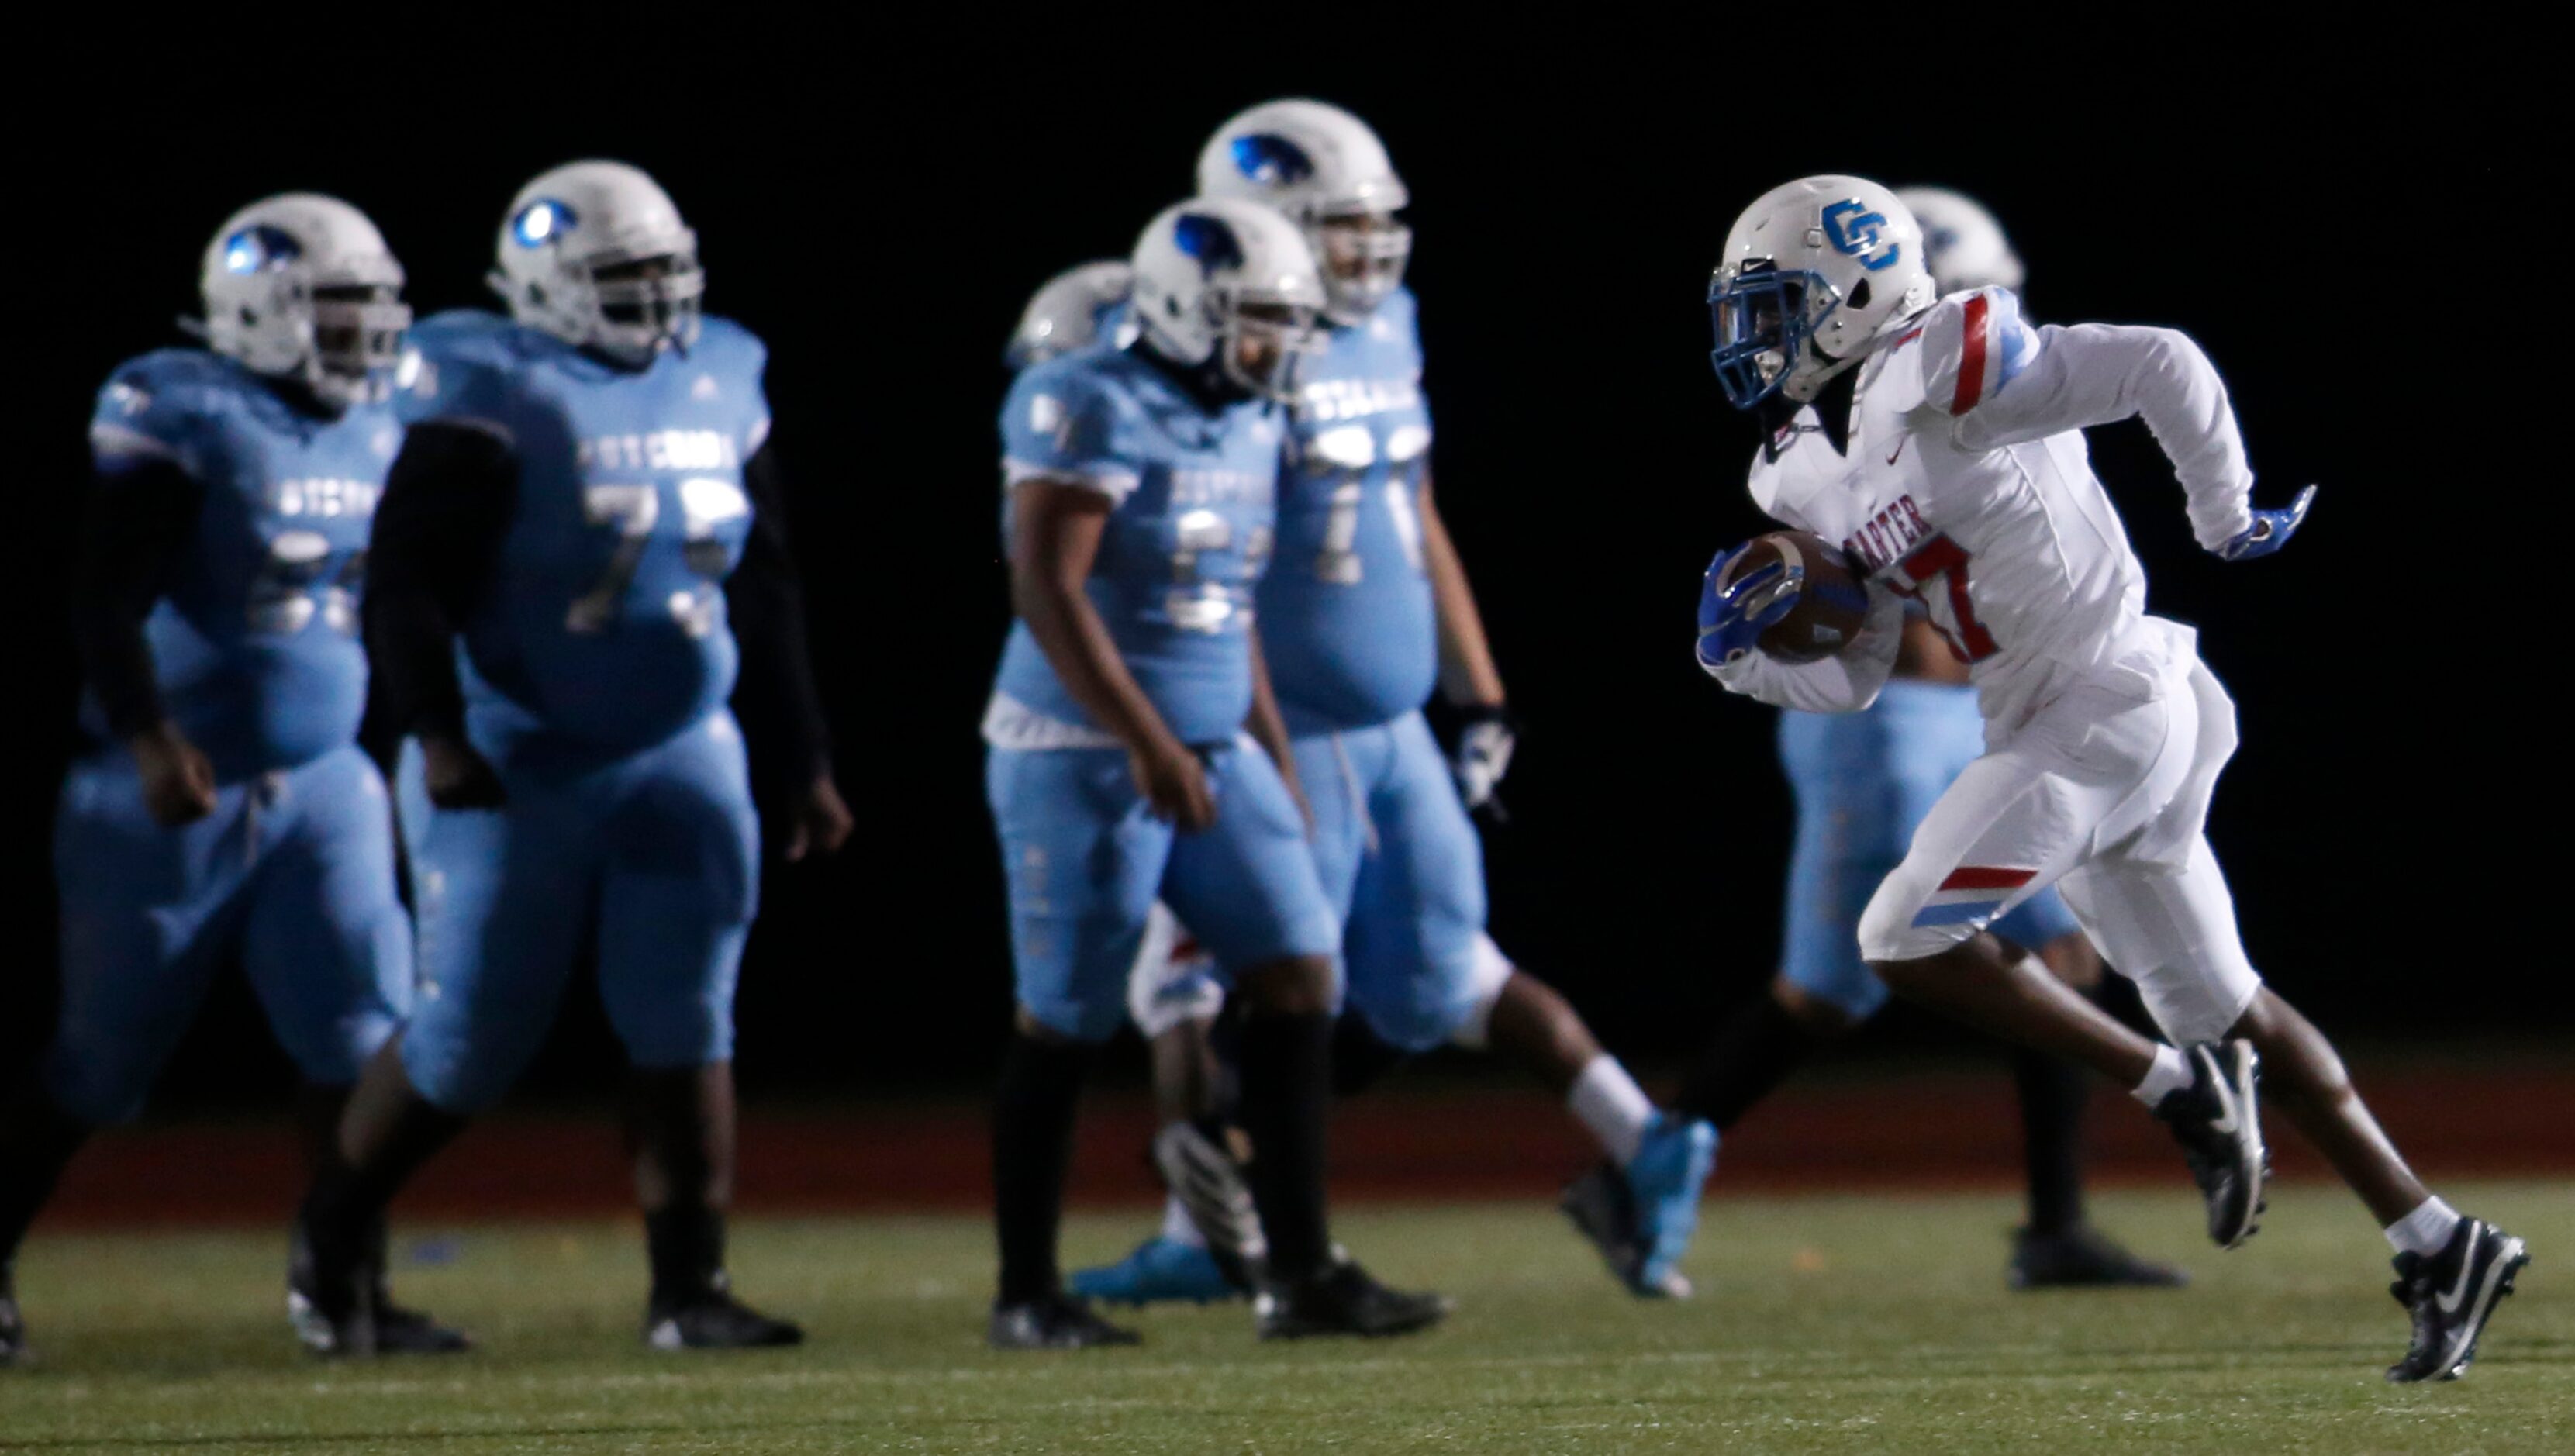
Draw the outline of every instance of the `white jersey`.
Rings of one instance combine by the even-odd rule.
[[[1986,289],[1945,298],[1858,367],[1846,453],[1836,453],[1812,408],[1800,410],[1755,459],[1747,485],[1756,504],[1773,519],[1841,545],[1870,586],[1870,626],[1842,656],[1793,667],[1756,652],[1712,673],[1728,688],[1780,706],[1820,712],[1854,711],[1873,701],[1894,660],[1902,597],[1917,600],[1970,670],[1989,728],[2008,732],[2075,683],[2098,682],[2146,697],[2189,648],[2188,635],[2144,615],[2144,573],[2089,462],[2081,428],[2142,416],[2176,469],[2198,541],[2212,551],[2249,527],[2251,476],[2222,380],[2192,340],[2169,329],[2096,325],[2031,329],[2010,292]]]

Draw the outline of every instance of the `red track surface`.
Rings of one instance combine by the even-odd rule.
[[[2007,1078],[1990,1071],[1941,1071],[1884,1079],[1793,1084],[1729,1134],[1720,1156],[1720,1186],[1757,1189],[2007,1186],[2018,1177],[2019,1127]],[[961,1210],[985,1207],[990,1179],[984,1107],[973,1102],[941,1101],[746,1113],[740,1200],[746,1211]],[[1593,1156],[1584,1137],[1549,1099],[1535,1092],[1395,1088],[1343,1105],[1332,1144],[1334,1195],[1344,1201],[1546,1195]],[[284,1217],[303,1182],[297,1150],[282,1117],[278,1123],[166,1124],[108,1135],[82,1154],[46,1217],[47,1226],[268,1221]],[[2575,1064],[2499,1067],[2417,1067],[2363,1077],[2372,1105],[2428,1178],[2575,1174]],[[610,1214],[630,1206],[613,1120],[555,1115],[499,1118],[478,1126],[431,1167],[401,1205],[405,1218]],[[1147,1202],[1159,1193],[1143,1157],[1153,1113],[1142,1096],[1104,1094],[1086,1103],[1072,1199],[1092,1205]],[[2178,1158],[2159,1127],[2128,1099],[2104,1093],[2093,1104],[2092,1168],[2096,1181],[2171,1183],[2181,1176]],[[2273,1129],[2279,1173],[2290,1178],[2324,1177],[2325,1169],[2284,1126]]]

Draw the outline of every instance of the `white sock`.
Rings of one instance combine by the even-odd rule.
[[[2157,1044],[2154,1060],[2141,1082],[2131,1091],[2134,1097],[2149,1108],[2155,1107],[2168,1093],[2187,1088],[2192,1080],[2190,1065],[2177,1048],[2168,1044]]]
[[[1192,1248],[1206,1247],[1206,1242],[1184,1204],[1177,1196],[1167,1196],[1161,1233],[1162,1238]]]
[[[1655,1108],[1626,1070],[1614,1058],[1603,1052],[1588,1062],[1577,1076],[1566,1099],[1569,1111],[1595,1138],[1613,1161],[1622,1168],[1633,1159]]]
[[[2411,1252],[2423,1256],[2435,1254],[2447,1245],[2462,1216],[2441,1198],[2433,1195],[2403,1218],[2386,1226],[2384,1233],[2392,1248],[2399,1253]]]

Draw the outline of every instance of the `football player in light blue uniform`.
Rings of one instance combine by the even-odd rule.
[[[1331,328],[1323,353],[1301,371],[1281,480],[1277,555],[1258,592],[1264,644],[1313,816],[1319,877],[1344,919],[1347,1018],[1335,1076],[1349,1090],[1399,1057],[1451,1043],[1496,1050],[1538,1074],[1599,1143],[1608,1161],[1569,1190],[1566,1207],[1631,1291],[1656,1298],[1688,1292],[1677,1265],[1694,1227],[1697,1193],[1712,1166],[1713,1128],[1660,1113],[1556,991],[1512,965],[1487,935],[1481,846],[1467,811],[1489,801],[1511,753],[1511,725],[1471,590],[1429,493],[1430,420],[1420,389],[1421,360],[1412,295],[1399,285],[1411,237],[1396,216],[1407,195],[1373,132],[1346,111],[1310,100],[1259,105],[1226,123],[1203,151],[1197,176],[1203,196],[1258,199],[1297,220],[1322,266]],[[1220,1138],[1167,1125],[1156,1152],[1175,1197],[1163,1230],[1115,1267],[1082,1272],[1075,1287],[1120,1300],[1213,1296],[1230,1247],[1223,1200],[1191,1196],[1211,1185]],[[1204,1035],[1184,1020],[1152,1020],[1192,968],[1145,964],[1136,1001],[1145,1030]],[[1466,723],[1454,763],[1444,756],[1420,712],[1435,687],[1444,689]],[[1158,1047],[1157,1071],[1192,1062]],[[1167,1118],[1187,1100],[1165,1095]]]
[[[736,697],[785,734],[790,857],[839,844],[850,818],[833,785],[783,530],[760,341],[735,323],[701,315],[696,237],[653,179],[623,163],[582,162],[548,171],[520,191],[502,225],[496,283],[514,318],[465,311],[431,318],[415,332],[420,376],[403,398],[414,424],[379,517],[369,624],[392,723],[406,734],[398,785],[421,939],[420,1007],[396,1045],[371,1067],[341,1132],[348,1163],[316,1187],[305,1208],[332,1325],[363,1341],[368,1313],[338,1277],[353,1219],[373,1215],[418,1164],[503,1095],[538,1049],[586,946],[595,948],[602,998],[631,1063],[629,1121],[652,1274],[644,1337],[662,1350],[795,1344],[802,1333],[735,1300],[724,1267],[724,1220],[733,1181],[733,994],[756,899],[761,847],[743,735],[727,703]]]
[[[1905,856],[1917,825],[1958,775],[1985,751],[1984,723],[1966,669],[1925,617],[1909,619],[1891,679],[1870,709],[1845,716],[1782,711],[1776,738],[1793,790],[1798,814],[1787,885],[1781,966],[1770,990],[1728,1020],[1682,1094],[1682,1104],[1725,1130],[1772,1089],[1817,1045],[1855,1029],[1885,1006],[1889,989],[1860,958],[1858,925],[1871,894]],[[2015,1288],[2112,1285],[2169,1286],[2185,1282],[2181,1270],[2130,1254],[2084,1219],[2079,1168],[2082,1109],[2090,1088],[2083,1068],[2025,1048],[2012,1057],[2024,1120],[2029,1222],[2015,1233],[2008,1278]],[[1992,217],[1971,200],[1939,188],[1899,191],[1924,228],[1925,265],[1941,295],[2022,284],[2023,266]],[[1993,933],[2038,955],[2059,977],[2089,994],[2104,984],[2100,958],[2052,886],[1996,921]]]
[[[1014,616],[986,720],[988,787],[1008,881],[1018,1009],[994,1125],[1001,1280],[988,1337],[997,1348],[1062,1348],[1134,1341],[1063,1292],[1055,1244],[1075,1106],[1089,1050],[1123,1023],[1130,973],[1158,896],[1188,919],[1228,971],[1246,1008],[1241,1037],[1242,1122],[1263,1152],[1249,1182],[1268,1233],[1261,1336],[1401,1333],[1436,1321],[1444,1301],[1386,1290],[1330,1247],[1321,1192],[1337,921],[1318,881],[1285,735],[1255,637],[1255,585],[1271,552],[1287,378],[1311,343],[1323,293],[1306,246],[1288,221],[1253,202],[1204,200],[1167,209],[1146,228],[1132,260],[1137,342],[1057,357],[1020,375],[1002,412]]]
[[[391,819],[384,782],[356,741],[368,682],[357,617],[369,526],[402,430],[385,399],[410,312],[399,300],[404,274],[374,226],[352,206],[328,197],[293,193],[255,203],[223,224],[203,262],[206,349],[163,349],[120,365],[101,394],[90,432],[95,478],[74,609],[84,675],[83,749],[63,786],[55,834],[62,914],[62,1011],[36,1087],[0,1102],[0,1364],[23,1342],[7,1277],[22,1234],[65,1162],[93,1128],[132,1119],[224,961],[239,954],[279,1039],[307,1082],[306,1115],[324,1137],[363,1064],[394,1031],[411,1001],[411,935],[396,892]],[[386,1344],[403,1350],[461,1349],[461,1341],[415,1314],[388,1311]]]

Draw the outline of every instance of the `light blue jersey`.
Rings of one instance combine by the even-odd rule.
[[[1248,635],[1255,607],[1254,588],[1270,555],[1282,435],[1279,413],[1263,403],[1237,403],[1212,416],[1155,365],[1133,352],[1093,349],[1038,365],[1017,378],[1001,416],[1006,486],[1040,476],[1074,481],[1114,502],[1086,590],[1128,668],[1176,736],[1197,745],[1230,743],[1249,714],[1253,697]],[[1066,690],[1024,623],[1014,623],[997,676],[996,700],[1077,734],[1100,731]]]
[[[402,430],[391,409],[362,404],[336,416],[307,413],[231,357],[175,348],[144,355],[120,367],[100,394],[90,433],[98,489],[110,492],[147,465],[173,463],[199,485],[203,494],[189,544],[144,627],[164,711],[211,759],[224,783],[309,762],[354,740],[366,702],[366,667],[357,618],[368,532]],[[84,705],[84,727],[104,738],[104,720],[93,701]]]
[[[63,971],[59,1015],[42,1073],[49,1098],[64,1112],[93,1126],[132,1118],[225,964],[238,955],[278,1037],[308,1082],[345,1087],[402,1021],[412,1001],[412,939],[396,890],[390,805],[377,769],[355,742],[367,687],[356,612],[369,528],[402,429],[388,407],[360,404],[337,416],[307,412],[229,357],[171,349],[123,365],[103,392],[90,430],[99,491],[133,489],[148,466],[173,464],[200,488],[189,538],[143,627],[162,709],[213,761],[219,783],[212,812],[174,829],[151,816],[137,764],[122,747],[103,743],[70,765],[54,825]],[[94,735],[106,728],[94,699],[82,711]]]
[[[642,750],[701,723],[727,703],[740,665],[720,585],[740,561],[752,518],[742,471],[771,428],[762,382],[766,351],[757,337],[730,321],[709,317],[694,348],[664,352],[643,370],[622,369],[550,336],[486,313],[463,311],[437,315],[413,331],[422,370],[404,405],[407,418],[486,430],[507,442],[519,467],[514,511],[489,588],[462,631],[461,675],[473,737],[486,744],[536,732],[610,750]]]
[[[1436,615],[1424,561],[1417,501],[1427,470],[1432,428],[1419,385],[1422,367],[1413,296],[1398,289],[1363,324],[1331,330],[1325,352],[1300,367],[1288,449],[1279,485],[1277,559],[1259,588],[1264,648],[1284,714],[1292,732],[1327,731],[1380,725],[1418,710],[1429,698],[1437,677]]]

